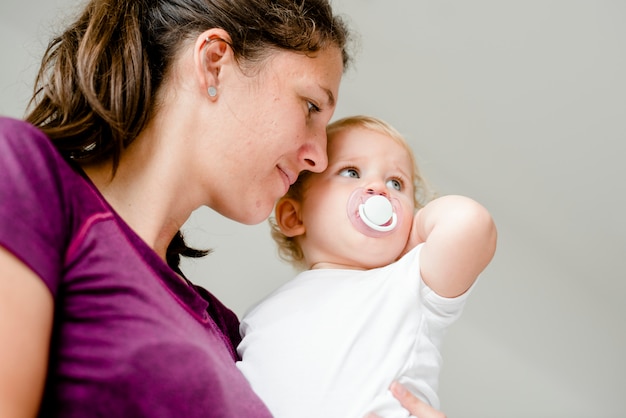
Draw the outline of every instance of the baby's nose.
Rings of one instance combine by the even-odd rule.
[[[367,193],[373,195],[381,195],[386,197],[388,196],[388,192],[383,182],[377,181],[369,184],[367,188]]]

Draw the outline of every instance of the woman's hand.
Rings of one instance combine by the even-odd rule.
[[[390,388],[393,395],[399,400],[403,407],[409,411],[411,415],[420,418],[446,418],[444,413],[435,409],[415,396],[403,386],[397,382],[393,382]]]
[[[412,417],[421,418],[446,418],[446,415],[442,412],[435,409],[422,401],[407,390],[407,389],[397,382],[393,382],[390,388],[391,392],[399,401],[404,408],[410,413]],[[384,418],[372,413],[363,418]]]

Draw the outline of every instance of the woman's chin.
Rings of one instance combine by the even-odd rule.
[[[256,225],[261,223],[267,220],[273,210],[273,206],[267,206],[267,208],[263,205],[259,203],[254,211],[247,211],[239,216],[230,218],[242,224],[249,225]]]

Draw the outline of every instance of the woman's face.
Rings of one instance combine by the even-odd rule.
[[[277,51],[262,67],[259,72],[247,75],[233,71],[224,75],[220,83],[217,102],[220,106],[220,121],[221,143],[211,149],[215,156],[222,155],[218,162],[220,169],[220,179],[216,183],[214,174],[207,182],[206,189],[210,196],[209,206],[225,216],[242,223],[253,224],[261,222],[269,216],[277,199],[285,194],[300,172],[306,170],[321,172],[327,165],[325,129],[335,109],[343,67],[341,51],[337,48],[329,48],[311,56],[285,51]]]

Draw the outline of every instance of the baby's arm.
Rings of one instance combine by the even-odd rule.
[[[455,297],[464,293],[474,282],[491,260],[495,252],[497,235],[496,228],[490,213],[481,205],[472,199],[462,196],[450,195],[433,200],[420,210],[415,215],[408,247],[413,247],[418,243],[425,242],[420,254],[420,270],[424,282],[439,295],[445,297]]]

